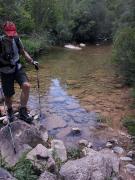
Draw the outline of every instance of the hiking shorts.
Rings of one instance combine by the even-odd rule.
[[[4,96],[9,97],[13,96],[15,93],[14,87],[14,83],[15,81],[21,86],[23,83],[28,82],[28,79],[26,74],[22,68],[13,73],[9,74],[1,73],[1,77],[2,87],[4,94]]]

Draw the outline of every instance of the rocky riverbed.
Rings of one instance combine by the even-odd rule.
[[[77,149],[72,149],[72,151],[67,148],[66,147],[64,142],[58,139],[50,139],[47,132],[45,127],[35,121],[35,125],[30,125],[20,120],[18,120],[12,123],[11,122],[11,127],[16,150],[16,155],[14,152],[8,126],[7,125],[0,130],[0,146],[1,162],[6,162],[1,164],[2,168],[0,170],[0,178],[15,179],[21,179],[21,174],[19,177],[15,170],[22,158],[29,161],[32,165],[31,167],[35,173],[35,179],[43,180],[50,180],[54,179],[59,180],[63,179],[67,180],[70,179],[85,180],[89,179],[96,180],[103,180],[111,178],[125,180],[129,179],[133,180],[135,177],[135,167],[133,161],[135,157],[135,151],[128,151],[124,148],[122,144],[121,139],[125,139],[131,140],[130,136],[121,132],[118,137],[110,137],[106,142],[105,146],[97,150],[95,150],[93,143],[85,139],[81,139],[77,141],[79,153],[77,155]],[[102,131],[106,132],[111,130],[107,125],[99,124],[98,127],[98,131]],[[82,129],[76,128],[72,128],[70,133],[74,136],[78,136],[81,130]],[[32,175],[29,173],[28,178]],[[113,133],[113,129],[111,129],[112,135]],[[24,170],[22,167],[22,173]],[[10,173],[7,171],[9,169]]]

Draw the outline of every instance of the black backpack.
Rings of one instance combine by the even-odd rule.
[[[9,38],[5,36],[1,36],[0,39],[0,67],[11,66],[11,61],[14,55],[13,46],[12,47],[12,42]],[[17,37],[14,37],[14,39],[18,49],[18,53],[20,53],[19,41],[19,37],[15,36]]]

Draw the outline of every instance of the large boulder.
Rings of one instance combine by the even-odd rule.
[[[57,180],[57,179],[56,175],[53,174],[49,172],[46,171],[42,174],[41,174],[38,180]]]
[[[11,124],[11,128],[14,141],[16,150],[16,155],[14,152],[11,137],[10,131],[8,126],[6,126],[0,130],[0,152],[2,156],[3,159],[7,162],[9,166],[14,166],[22,156],[22,154],[30,150],[40,143],[44,143],[43,139],[42,138],[40,132],[35,126],[31,125],[28,124],[22,121],[16,121],[12,123]]]
[[[38,144],[37,146],[28,153],[26,157],[28,158],[26,159],[29,159],[36,168],[42,172],[46,170],[48,170],[52,172],[53,171],[55,171],[55,161],[53,159],[51,154],[46,147],[41,144]]]
[[[2,168],[0,168],[0,179],[3,180],[16,180],[8,171]]]
[[[65,179],[64,180],[86,180],[90,179],[93,180],[100,180],[109,179],[112,175],[113,174],[118,174],[119,170],[119,159],[118,159],[116,154],[115,154],[110,150],[108,149],[106,150],[106,149],[98,152],[93,150],[89,151],[89,154],[85,157],[77,160],[71,161],[69,161],[62,166],[60,172],[61,176]]]

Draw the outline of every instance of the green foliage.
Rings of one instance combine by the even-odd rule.
[[[81,148],[70,148],[70,150],[69,148],[67,152],[68,158],[68,160],[72,160],[81,158],[82,156],[82,152]]]
[[[129,133],[134,136],[135,136],[135,117],[128,117],[123,120],[123,125],[127,128]]]
[[[2,157],[0,153],[0,167],[5,168],[7,168],[7,162],[6,164],[5,159],[2,158]]]
[[[13,172],[15,177],[19,180],[27,180],[25,179],[30,180],[37,180],[38,176],[36,174],[35,169],[34,171],[33,166],[31,162],[23,157],[12,169],[12,173]]]
[[[129,28],[125,28],[118,32],[118,34],[116,36],[114,43],[114,59],[118,66],[120,72],[123,76],[126,84],[134,84],[135,82],[135,28],[127,27]]]

